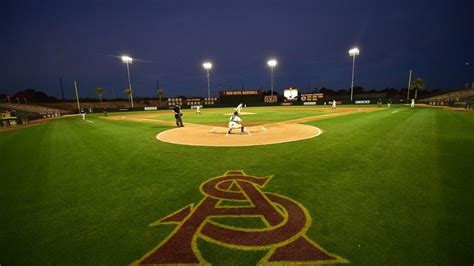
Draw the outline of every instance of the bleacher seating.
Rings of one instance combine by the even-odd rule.
[[[26,117],[31,115],[32,116],[39,116],[44,118],[62,116],[60,115],[65,114],[72,113],[69,111],[47,107],[35,105],[28,104],[8,103],[0,103],[0,108],[4,109],[5,110],[13,110],[18,112],[16,113],[22,114]]]
[[[421,99],[417,102],[433,105],[446,105],[451,106],[468,101],[474,97],[474,89],[470,89],[468,90],[461,90],[453,92],[443,94],[432,97]]]
[[[120,100],[122,101],[116,100],[118,101],[103,101],[102,103],[98,102],[93,102],[81,101],[80,104],[81,109],[87,110],[91,109],[96,110],[101,110],[105,108],[110,110],[111,109],[115,109],[130,108],[130,102],[127,100]],[[64,110],[68,110],[77,113],[77,103],[74,101],[68,101],[66,102],[42,103],[40,105]],[[146,100],[140,99],[134,99],[134,107],[136,108],[140,107],[141,108],[149,106],[167,106],[167,100],[163,99],[160,104],[159,100],[153,99]]]

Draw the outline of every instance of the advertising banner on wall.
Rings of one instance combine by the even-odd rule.
[[[338,100],[336,100],[336,104],[338,105],[342,104],[342,101]],[[330,101],[326,101],[326,104],[331,105],[333,101],[331,99]]]
[[[260,95],[261,93],[261,91],[259,90],[230,90],[228,91],[220,91],[221,96],[228,96],[251,95]]]
[[[267,103],[276,103],[277,101],[277,96],[275,95],[271,96],[271,95],[269,96],[264,96],[264,102]]]

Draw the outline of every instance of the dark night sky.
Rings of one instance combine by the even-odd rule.
[[[463,87],[466,82],[474,80],[474,0],[352,1],[331,0],[291,1],[192,1],[92,1],[8,0],[2,2],[0,13],[0,49],[2,56],[0,67],[0,88],[2,93],[11,94],[22,88],[33,88],[42,90],[53,96],[60,96],[59,77],[63,77],[67,98],[73,98],[72,81],[78,79],[81,96],[94,96],[95,87],[105,87],[107,97],[111,97],[113,88],[118,96],[127,85],[126,67],[118,57],[125,53],[136,59],[131,66],[132,84],[136,96],[155,96],[157,78],[163,88],[166,96],[206,96],[208,83],[201,63],[207,59],[212,60],[211,85],[215,96],[219,88],[240,88],[243,81],[246,88],[270,87],[270,73],[265,61],[271,57],[278,58],[279,64],[275,70],[275,83],[278,90],[291,85],[306,90],[309,86],[345,89],[350,87],[352,60],[347,51],[356,44],[362,52],[356,59],[356,84],[369,89],[382,89],[386,87],[406,87],[408,72],[413,67],[415,77],[423,77],[429,89]]]

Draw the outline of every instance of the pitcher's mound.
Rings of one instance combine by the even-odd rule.
[[[240,129],[236,129],[232,130],[231,134],[227,134],[227,128],[223,127],[216,127],[200,125],[191,125],[180,128],[170,129],[160,133],[155,137],[161,141],[176,144],[198,146],[246,146],[265,145],[282,143],[296,141],[315,137],[323,133],[319,128],[307,125],[299,124],[279,123],[260,126],[254,126],[246,128],[246,134],[240,135]]]

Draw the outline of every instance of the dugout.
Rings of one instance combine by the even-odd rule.
[[[261,90],[229,90],[225,91],[220,91],[220,103],[225,104],[229,104],[233,105],[241,103],[249,104],[256,103],[263,103],[264,98]]]

